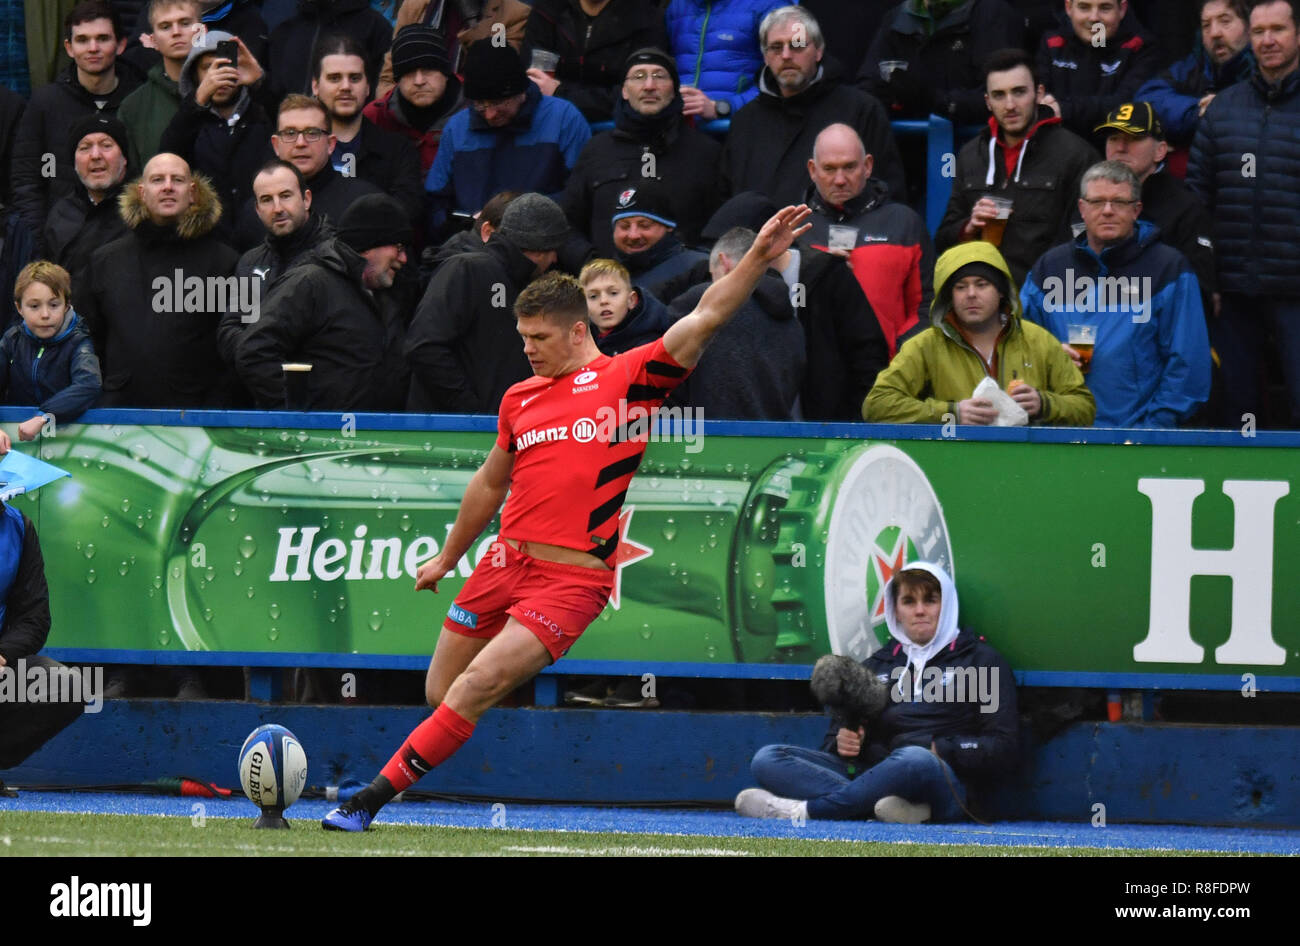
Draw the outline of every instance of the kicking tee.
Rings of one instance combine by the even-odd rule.
[[[504,394],[499,411],[497,446],[514,454],[510,491],[502,515],[501,536],[512,539],[556,545],[584,551],[610,562],[618,546],[618,517],[632,478],[644,455],[650,416],[690,371],[673,361],[660,339],[615,356],[600,355],[579,371],[557,378],[534,377],[515,384]]]

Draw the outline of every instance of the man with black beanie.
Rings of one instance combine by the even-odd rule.
[[[74,303],[78,288],[82,283],[80,276],[94,251],[129,231],[120,214],[117,200],[127,176],[129,139],[125,125],[115,117],[97,112],[85,116],[74,123],[69,131],[70,155],[78,180],[75,191],[53,203],[47,218],[43,238],[46,258],[64,267],[73,275]]]
[[[437,155],[424,185],[432,195],[431,228],[439,229],[450,212],[476,213],[493,194],[508,189],[538,192],[555,198],[559,197],[584,145],[591,138],[590,127],[577,108],[563,98],[544,96],[527,75],[519,55],[512,47],[477,42],[467,52],[464,70],[464,95],[472,106],[454,115],[446,124]]]
[[[251,325],[237,349],[236,364],[240,376],[261,408],[274,409],[287,406],[283,363],[310,364],[302,402],[294,405],[305,410],[400,411],[408,382],[402,356],[406,320],[391,290],[397,273],[406,262],[406,247],[413,235],[402,206],[387,194],[370,194],[356,200],[340,217],[337,236],[323,241],[293,261],[263,300],[259,319]]]
[[[721,146],[716,140],[683,120],[678,71],[672,56],[660,49],[650,47],[636,50],[624,64],[622,89],[613,110],[615,129],[594,135],[584,148],[568,180],[561,203],[572,226],[587,233],[599,256],[611,257],[615,251],[609,222],[620,194],[648,179],[656,179],[666,190],[671,218],[677,222],[680,236],[689,246],[695,243],[705,222],[718,205],[717,170]]]
[[[536,193],[523,193],[508,205],[498,229],[493,232],[481,251],[462,253],[445,260],[435,272],[411,321],[405,353],[413,377],[407,407],[409,411],[496,414],[506,388],[532,375],[516,327],[512,306],[517,296],[530,281],[551,267],[568,235],[568,223],[555,201]]]
[[[394,37],[392,49],[392,67],[396,85],[381,97],[365,106],[363,113],[366,118],[382,129],[400,134],[411,140],[419,152],[421,187],[434,161],[445,123],[462,104],[460,81],[453,72],[446,54],[443,34],[432,28],[416,24],[401,28]]]

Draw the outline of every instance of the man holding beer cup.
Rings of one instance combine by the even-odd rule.
[[[1188,418],[1210,393],[1211,357],[1199,286],[1187,258],[1161,241],[1159,227],[1138,219],[1142,211],[1140,182],[1128,165],[1108,160],[1092,166],[1083,177],[1078,207],[1086,229],[1076,239],[1047,251],[1034,265],[1020,294],[1025,317],[1074,347],[1066,349],[1088,373],[1088,384],[1097,402],[1096,427],[1172,428]],[[1079,350],[1077,343],[1092,344],[1090,356]]]
[[[1020,303],[1010,269],[998,249],[983,240],[957,245],[940,256],[935,266],[935,298],[930,310],[930,328],[905,342],[889,366],[879,374],[863,405],[863,418],[871,422],[944,424],[953,419],[962,424],[991,425],[999,415],[992,401],[972,394],[984,377],[992,377],[1028,415],[1031,423],[1067,426],[1088,426],[1094,421],[1095,405],[1079,371],[1055,338],[1041,327],[1021,321]]]

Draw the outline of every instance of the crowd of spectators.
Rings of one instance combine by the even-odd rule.
[[[812,230],[782,256],[676,398],[712,418],[1175,427],[1300,427],[1300,2],[1296,0],[927,0],[783,3],[779,0],[49,0],[62,17],[56,37],[49,8],[23,16],[27,50],[0,49],[0,279],[72,302],[40,334],[26,321],[21,290],[8,324],[5,403],[77,413],[93,405],[495,413],[504,390],[531,373],[508,313],[530,280],[555,267],[582,277],[600,350],[614,353],[657,337],[737,261],[774,207],[807,202]],[[953,183],[947,209],[933,234],[913,206],[928,171],[914,139],[896,140],[890,121],[936,114],[966,130],[942,171]],[[30,382],[22,354],[49,336],[78,356],[49,360]],[[311,364],[307,382],[287,384],[281,363]],[[974,393],[987,378],[1006,399]]]

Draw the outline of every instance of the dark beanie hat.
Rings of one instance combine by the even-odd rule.
[[[670,54],[656,47],[643,47],[633,52],[626,61],[623,72],[624,78],[636,65],[658,65],[664,67],[671,77],[675,89],[679,88],[680,82],[678,70],[674,59]]]
[[[522,250],[535,251],[559,250],[568,236],[569,224],[563,212],[555,201],[541,194],[531,192],[520,195],[507,206],[496,232]]]
[[[69,136],[70,147],[74,161],[78,145],[85,136],[96,133],[108,134],[118,145],[125,156],[129,154],[129,136],[126,126],[115,117],[96,112],[85,116],[72,124]]]
[[[993,284],[1003,298],[1010,298],[1010,283],[1006,274],[990,264],[980,261],[973,261],[962,266],[953,273],[941,288],[940,294],[950,305],[953,290],[957,282],[964,278],[972,276],[979,276]]]
[[[419,24],[411,24],[400,29],[393,38],[391,49],[392,68],[395,80],[419,68],[434,69],[450,77],[452,70],[446,51],[446,42],[442,32],[431,27]]]
[[[414,235],[408,219],[406,208],[390,195],[380,193],[366,195],[357,199],[344,211],[339,220],[338,237],[355,251],[362,252],[380,246],[413,243]]]
[[[658,180],[651,178],[639,178],[632,181],[630,186],[619,193],[611,218],[611,224],[628,217],[642,216],[675,229],[677,225],[667,190]]]
[[[487,41],[480,41],[472,44],[467,51],[464,64],[463,89],[465,98],[472,101],[493,101],[508,98],[526,91],[531,83],[518,52],[508,44],[498,47]]]
[[[765,195],[754,191],[746,191],[737,194],[725,202],[714,214],[701,232],[702,239],[716,240],[734,227],[742,227],[756,232],[760,231],[765,223],[780,209],[775,202]]]

